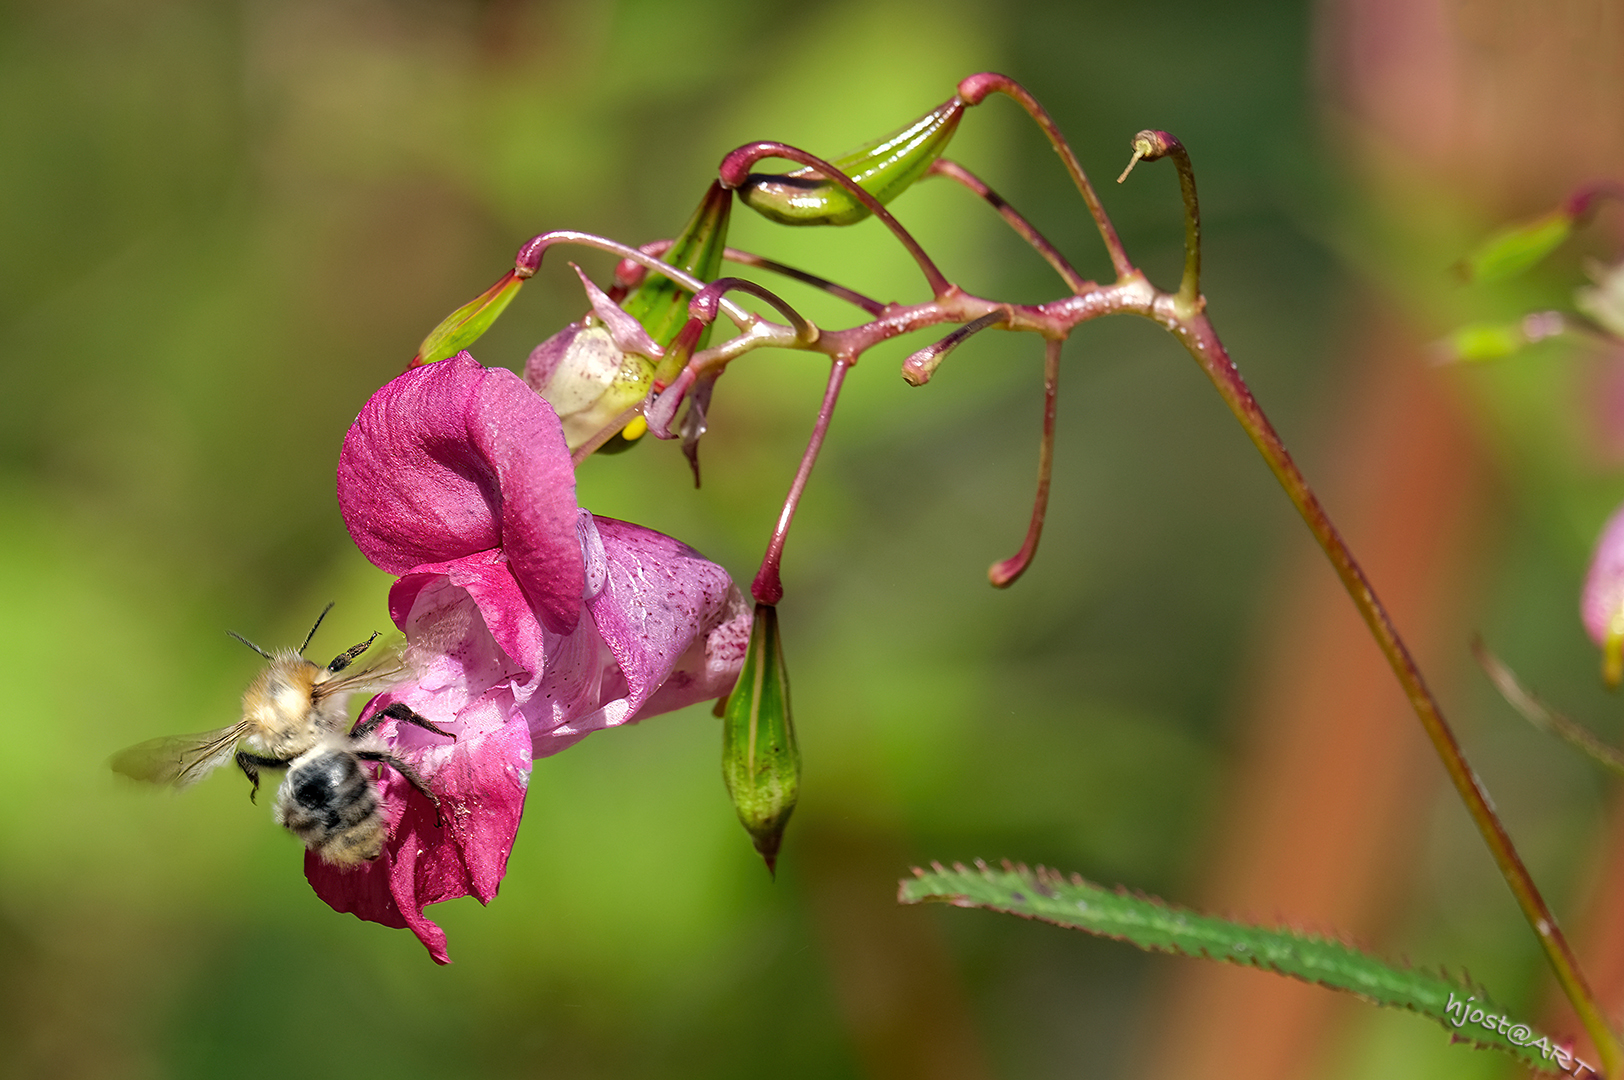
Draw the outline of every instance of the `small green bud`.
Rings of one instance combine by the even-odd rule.
[[[1477,283],[1498,281],[1517,275],[1537,264],[1564,242],[1573,231],[1577,216],[1564,207],[1498,232],[1460,262],[1458,268],[1467,281]]]
[[[1443,351],[1448,359],[1466,362],[1484,362],[1505,358],[1529,345],[1566,332],[1566,321],[1558,311],[1533,312],[1518,321],[1506,323],[1477,323],[1464,325],[1452,333],[1443,345]]]
[[[897,131],[829,161],[882,203],[887,204],[921,177],[953,137],[966,105],[956,96],[914,122]],[[772,221],[787,225],[850,225],[869,217],[870,211],[847,189],[807,167],[782,175],[751,174],[738,189],[743,202]]]
[[[467,348],[485,332],[511,301],[530,274],[515,269],[509,272],[473,300],[452,312],[424,339],[409,366],[414,367],[448,358]]]
[[[725,707],[723,742],[723,777],[739,817],[770,871],[774,872],[783,831],[797,802],[800,772],[800,758],[791,716],[788,681],[774,605],[757,604],[743,669]]]

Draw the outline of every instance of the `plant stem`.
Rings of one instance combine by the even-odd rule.
[[[1047,111],[1023,86],[1007,76],[991,71],[970,76],[960,82],[958,90],[961,97],[968,105],[978,105],[990,91],[1002,93],[1018,102],[1045,133],[1085,202],[1106,246],[1119,280],[1134,274],[1135,269],[1125,250],[1113,225],[1074,152]]]
[[[783,590],[780,578],[780,568],[784,544],[798,504],[827,433],[845,376],[851,365],[851,360],[841,355],[833,359],[830,375],[814,428],[784,504],[766,553],[751,588],[752,597],[759,603],[775,605],[782,599]]]
[[[1392,669],[1539,942],[1563,990],[1597,1048],[1607,1077],[1624,1077],[1624,1053],[1604,1017],[1567,942],[1500,820],[1414,661],[1357,561],[1295,464],[1202,312],[1174,320],[1170,327],[1200,365],[1266,461],[1327,556]]]
[[[1059,369],[1063,339],[1050,339],[1045,342],[1044,393],[1044,410],[1040,445],[1039,480],[1027,534],[1019,551],[1012,557],[992,565],[988,572],[990,583],[999,588],[1008,588],[1024,573],[1035,553],[1045,522],[1051,483]]]
[[[1044,258],[1074,293],[1081,293],[1094,284],[1085,279],[1071,266],[1058,249],[1006,201],[977,176],[958,162],[945,158],[939,158],[927,169],[925,177],[942,176],[959,183],[993,207],[1020,236]]]
[[[832,281],[788,265],[751,253],[729,247],[724,249],[724,257],[726,261],[767,270],[803,283],[857,306],[871,316],[877,316],[885,310],[885,304]]]
[[[1562,739],[1616,774],[1624,775],[1624,752],[1605,742],[1587,728],[1549,707],[1522,685],[1514,673],[1488,649],[1480,636],[1474,636],[1470,645],[1474,657],[1505,700],[1536,729]]]
[[[1167,131],[1148,129],[1138,133],[1133,141],[1133,157],[1117,181],[1122,184],[1139,160],[1155,160],[1168,155],[1174,159],[1179,176],[1186,228],[1184,270],[1176,300],[1181,313],[1195,311],[1200,305],[1200,279],[1201,259],[1199,206],[1192,165],[1188,153],[1179,141]]]

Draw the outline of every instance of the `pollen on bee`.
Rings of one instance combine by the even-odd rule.
[[[648,429],[647,420],[642,416],[636,416],[621,429],[620,434],[626,441],[635,441],[644,435]]]

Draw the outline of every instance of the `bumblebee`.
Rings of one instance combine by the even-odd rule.
[[[230,634],[268,661],[243,694],[241,719],[228,727],[194,734],[156,738],[125,749],[111,760],[113,770],[138,780],[183,789],[232,759],[252,783],[251,800],[257,796],[261,769],[288,769],[275,798],[274,817],[326,863],[349,868],[378,858],[387,837],[380,796],[362,763],[382,763],[396,770],[436,808],[437,823],[442,823],[440,801],[416,770],[392,753],[373,733],[387,719],[408,723],[448,738],[456,737],[398,701],[349,728],[347,701],[354,692],[376,693],[402,681],[409,674],[398,650],[362,670],[350,666],[373,646],[378,634],[345,650],[323,667],[305,658],[304,653],[333,604],[326,606],[299,649],[268,652],[235,632]]]

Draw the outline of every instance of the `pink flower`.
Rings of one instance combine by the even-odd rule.
[[[1604,652],[1604,677],[1610,685],[1618,685],[1624,672],[1624,508],[1619,508],[1607,522],[1598,539],[1581,595],[1581,613],[1583,624],[1593,640]]]
[[[555,410],[510,371],[484,368],[466,354],[410,370],[384,387],[366,404],[345,439],[338,471],[338,497],[351,536],[370,561],[399,577],[390,594],[391,617],[407,637],[416,675],[370,703],[372,712],[398,700],[457,735],[455,742],[410,725],[387,721],[377,731],[424,778],[443,804],[443,817],[394,770],[383,768],[381,786],[390,838],[378,861],[346,872],[306,855],[306,874],[318,894],[335,909],[415,932],[438,962],[447,962],[444,932],[422,914],[424,905],[467,895],[489,902],[505,871],[534,759],[556,753],[592,732],[726,694],[737,676],[749,637],[750,611],[725,571],[671,537],[578,509],[570,455]]]

